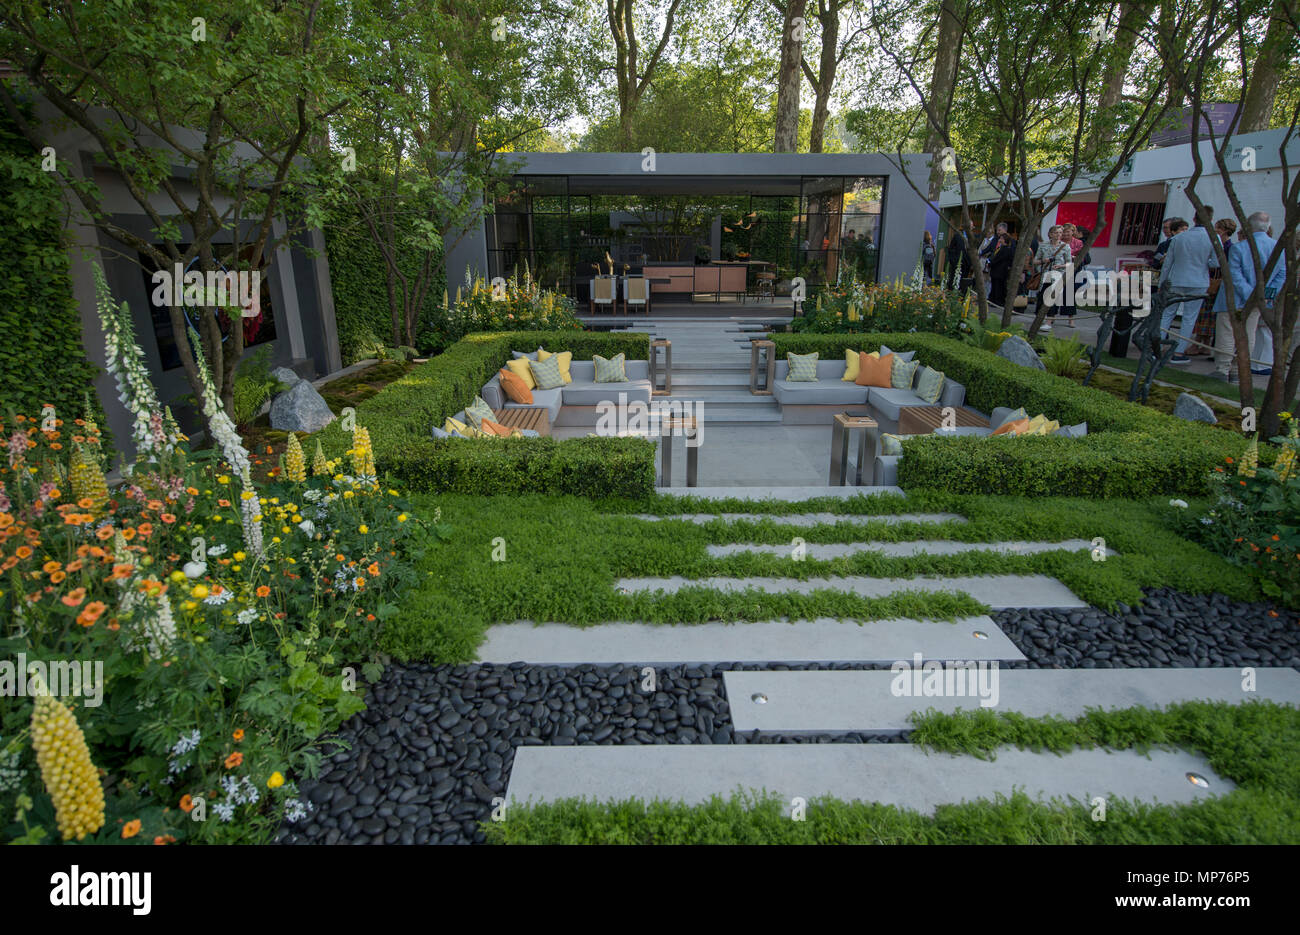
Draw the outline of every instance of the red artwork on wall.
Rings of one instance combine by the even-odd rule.
[[[1091,229],[1096,217],[1096,200],[1090,201],[1063,201],[1058,205],[1056,224],[1072,223],[1079,227]],[[1092,245],[1099,248],[1109,247],[1116,202],[1107,202],[1104,206],[1104,226]]]

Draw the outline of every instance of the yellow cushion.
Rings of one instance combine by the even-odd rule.
[[[572,378],[570,372],[570,367],[572,360],[572,352],[558,352],[557,356],[562,378],[566,384],[572,382]],[[539,363],[545,361],[554,354],[539,347],[537,354]]]
[[[841,381],[846,382],[856,382],[858,376],[860,365],[860,352],[845,349],[845,359],[846,369]],[[873,358],[879,358],[879,351],[866,355]]]
[[[1031,418],[1025,430],[1018,434],[1029,435],[1038,435],[1045,434],[1045,429],[1048,422],[1047,418],[1043,413]]]
[[[529,390],[536,388],[537,384],[532,374],[529,360],[525,358],[517,358],[507,362],[506,366],[513,373],[522,379]]]
[[[485,433],[472,426],[450,417],[448,417],[444,424],[443,430],[449,432],[456,432],[468,438],[477,438],[488,437]]]
[[[1049,435],[1053,434],[1061,427],[1058,420],[1049,420],[1045,425],[1042,434]]]

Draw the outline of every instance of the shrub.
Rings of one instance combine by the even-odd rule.
[[[1043,362],[1048,373],[1058,376],[1069,377],[1074,374],[1086,350],[1084,345],[1075,338],[1063,339],[1048,336],[1045,340],[1045,351]]]
[[[237,425],[245,425],[253,420],[262,406],[277,390],[281,383],[270,374],[270,344],[260,347],[241,362],[236,372],[233,388],[234,420]]]
[[[498,293],[481,277],[466,282],[465,286],[457,289],[456,302],[449,307],[446,295],[441,306],[434,308],[424,320],[417,341],[424,350],[438,352],[469,334],[479,332],[528,331],[581,331],[583,326],[574,313],[574,301],[562,294],[542,289],[540,283],[532,280],[525,268],[523,280],[512,277]]]
[[[907,487],[944,489],[954,493],[1005,493],[1029,496],[1072,496],[1134,498],[1153,494],[1192,495],[1208,492],[1208,477],[1225,457],[1239,455],[1246,440],[1208,425],[1183,421],[1060,377],[1019,366],[986,351],[938,335],[914,334],[816,335],[773,335],[777,354],[820,352],[822,359],[842,358],[845,349],[874,349],[885,343],[898,350],[917,350],[918,359],[966,387],[966,405],[987,413],[1000,406],[1023,407],[1030,414],[1044,413],[1064,425],[1087,421],[1090,435],[1079,440],[1056,437],[987,438],[919,436],[904,440],[898,482]]]
[[[464,408],[509,359],[512,350],[526,351],[540,346],[573,352],[575,359],[588,360],[595,354],[610,357],[621,352],[629,359],[648,360],[649,340],[647,334],[533,331],[470,335],[357,406],[356,420],[370,429],[378,471],[389,473],[413,490],[490,494],[529,491],[640,498],[653,492],[655,445],[642,439],[581,438],[561,442],[548,438],[433,440],[430,429]],[[337,422],[318,434],[327,452],[340,453],[348,447],[351,439]]]
[[[969,315],[969,302],[952,292],[935,287],[917,288],[899,285],[868,284],[850,280],[846,283],[828,286],[818,295],[815,308],[803,316],[792,320],[791,326],[794,333],[831,334],[931,332],[956,337],[962,334],[964,319]]]

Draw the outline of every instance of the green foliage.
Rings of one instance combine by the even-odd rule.
[[[773,336],[777,354],[820,352],[822,359],[840,358],[845,349],[873,350],[884,343],[897,350],[916,350],[918,359],[966,387],[966,405],[987,413],[998,407],[1024,407],[1029,414],[1043,413],[1065,425],[1087,421],[1089,435],[1080,439],[1046,436],[989,438],[918,436],[903,441],[904,456],[899,465],[899,483],[906,487],[943,489],[955,493],[1012,493],[1024,496],[1086,496],[1100,498],[1138,498],[1157,493],[1182,496],[1205,494],[1209,488],[1207,478],[1226,456],[1236,456],[1245,446],[1245,439],[1213,427],[1174,418],[1060,377],[1020,366],[982,350],[938,335],[916,334],[866,334],[859,336],[795,334]]]
[[[394,344],[393,326],[386,285],[385,262],[379,248],[372,239],[354,207],[337,203],[323,223],[341,354],[345,364],[375,356],[375,347],[387,347]],[[441,251],[432,258],[435,271],[431,277],[420,321],[433,320],[440,310],[446,284]],[[402,243],[398,255],[398,266],[404,275],[413,278],[417,275],[424,257],[421,249]]]
[[[280,389],[281,383],[270,375],[270,345],[262,345],[242,360],[237,370],[233,386],[233,418],[236,425],[243,425],[253,420],[264,403]]]
[[[17,133],[8,117],[0,110],[0,274],[0,411],[39,413],[42,405],[54,405],[59,412],[83,415],[86,387],[92,386],[98,371],[88,360],[83,345],[80,312],[72,293],[64,231],[66,207],[60,188],[50,173],[42,171],[40,157]],[[107,436],[107,422],[96,396],[91,392],[92,416]]]
[[[1056,376],[1069,377],[1073,376],[1079,368],[1086,350],[1085,346],[1075,338],[1063,339],[1049,336],[1045,340],[1045,353],[1042,358],[1047,372]]]
[[[366,426],[371,434],[378,469],[396,477],[413,490],[488,493],[534,491],[595,496],[643,497],[654,491],[654,445],[640,439],[583,438],[561,442],[548,438],[433,440],[430,429],[464,408],[508,360],[512,350],[528,351],[543,346],[557,351],[570,350],[578,360],[624,353],[628,359],[648,360],[649,346],[646,334],[551,331],[470,334],[435,358],[419,366],[357,406],[357,422]],[[328,452],[337,454],[349,448],[351,438],[337,422],[318,434]]]
[[[402,611],[383,637],[383,649],[403,659],[460,662],[470,660],[486,626],[518,620],[561,621],[582,627],[619,619],[670,624],[834,617],[864,622],[896,616],[945,620],[986,610],[966,595],[928,593],[909,589],[870,600],[833,588],[836,577],[857,575],[888,578],[1038,573],[1055,577],[1086,601],[1102,608],[1141,602],[1144,588],[1176,585],[1184,591],[1213,590],[1245,601],[1260,595],[1248,574],[1169,529],[1166,503],[958,496],[924,491],[904,496],[829,497],[800,503],[703,500],[663,495],[637,501],[527,495],[431,497],[421,503],[428,512],[435,504],[452,530],[447,548],[427,552],[421,566],[421,585],[405,595]],[[1103,540],[1116,555],[1094,562],[1088,550],[1005,555],[991,551],[891,557],[872,551],[826,560],[761,553],[710,556],[708,546],[738,542],[787,546],[796,535],[811,544],[932,540],[960,542]],[[827,583],[808,594],[722,591],[710,586],[706,578],[770,577]],[[614,585],[622,577],[690,578],[691,585],[674,593],[619,592]],[[968,521],[947,523],[885,522],[886,516],[906,512],[956,512]],[[836,514],[836,521],[801,527],[782,522],[786,514],[819,511]],[[667,518],[682,513],[717,513],[716,522],[648,521],[628,513],[647,513]],[[494,561],[489,543],[499,535],[506,540],[506,561]],[[755,521],[724,522],[724,511],[760,514]]]
[[[1154,805],[1108,800],[1107,821],[1092,821],[1092,805],[1080,801],[1041,803],[1018,791],[1009,797],[939,806],[933,816],[877,803],[822,798],[809,801],[805,821],[791,821],[777,797],[752,792],[699,805],[631,800],[600,803],[573,799],[511,809],[508,821],[483,823],[490,842],[509,844],[1189,844],[1300,843],[1300,712],[1270,703],[1233,704],[1194,702],[1156,711],[1139,708],[1108,712],[1093,711],[1073,722],[986,711],[922,715],[910,739],[944,751],[983,754],[1008,743],[1062,752],[1078,747],[1135,748],[1170,745],[1204,753],[1217,773],[1239,784],[1233,792],[1185,805]]]
[[[1229,460],[1216,467],[1209,480],[1217,495],[1204,510],[1174,507],[1177,524],[1188,538],[1198,541],[1235,564],[1246,567],[1259,579],[1264,593],[1294,608],[1300,607],[1300,472],[1296,461],[1300,453],[1300,423],[1288,413],[1282,414],[1287,433],[1271,440],[1281,446],[1270,466],[1252,464],[1249,455],[1242,461]]]
[[[472,333],[478,332],[582,330],[582,325],[575,315],[575,303],[565,295],[544,289],[538,281],[533,280],[526,266],[521,275],[512,275],[498,295],[481,276],[456,289],[456,299],[449,310],[440,304],[426,320],[418,338],[422,346],[439,351]]]
[[[968,312],[966,301],[953,292],[935,287],[915,288],[897,283],[892,285],[860,282],[852,279],[844,283],[827,285],[811,308],[805,302],[806,314],[792,320],[791,327],[793,333],[828,334],[904,333],[919,331],[958,337],[962,334],[963,324]]]

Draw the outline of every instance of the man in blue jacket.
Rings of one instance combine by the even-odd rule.
[[[1196,322],[1209,288],[1209,268],[1218,268],[1219,264],[1214,248],[1208,228],[1210,211],[1206,209],[1206,215],[1198,226],[1184,231],[1171,238],[1162,264],[1157,302],[1163,309],[1161,321],[1162,334],[1167,334],[1176,315],[1181,315],[1180,339],[1169,363],[1184,364],[1191,362],[1185,352],[1194,333]]]
[[[1212,310],[1216,313],[1215,364],[1218,377],[1232,382],[1236,380],[1237,372],[1234,366],[1235,346],[1227,304],[1227,288],[1220,287]],[[1254,290],[1256,282],[1254,263],[1249,245],[1243,241],[1231,245],[1228,255],[1228,272],[1232,285],[1234,304],[1240,308]],[[1260,321],[1260,312],[1256,308],[1244,323],[1249,343],[1249,355],[1252,360],[1251,372],[1255,374],[1270,374],[1273,355],[1272,333],[1266,324]],[[1277,242],[1266,234],[1272,220],[1266,212],[1260,211],[1249,216],[1246,227],[1255,242],[1262,266],[1266,265]],[[1281,292],[1286,276],[1285,257],[1281,255],[1265,286],[1266,306],[1272,308],[1275,296]]]

